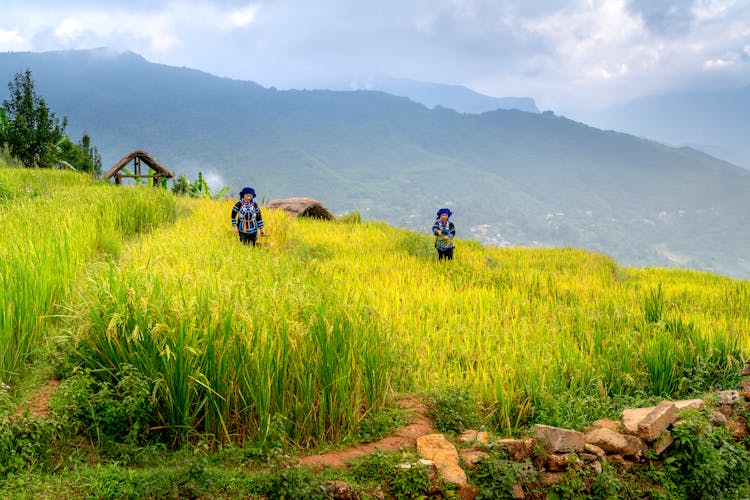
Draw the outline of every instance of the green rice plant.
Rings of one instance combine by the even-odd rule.
[[[648,291],[644,298],[644,316],[647,323],[655,323],[659,322],[664,311],[664,298],[661,284],[659,284],[657,288]]]
[[[669,333],[655,328],[651,337],[647,339],[643,349],[643,358],[650,377],[650,390],[652,395],[667,397],[673,393],[679,382],[681,373],[680,356],[680,350]]]
[[[69,333],[78,361],[113,384],[121,365],[130,364],[155,384],[153,391],[158,406],[150,431],[172,445],[197,437],[210,443],[243,441],[311,446],[348,437],[367,414],[382,408],[395,392],[435,393],[446,387],[458,388],[491,412],[490,421],[502,432],[512,433],[523,423],[545,419],[578,424],[591,416],[592,408],[607,408],[656,393],[671,396],[724,383],[748,355],[750,324],[750,284],[704,273],[622,268],[605,256],[575,249],[492,248],[459,240],[457,258],[448,265],[437,265],[431,234],[417,234],[375,222],[348,224],[293,218],[272,209],[263,212],[271,246],[242,246],[227,221],[232,201],[180,199],[151,188],[115,188],[60,175],[19,174],[11,169],[0,171],[0,179],[13,193],[0,210],[0,228],[18,237],[0,239],[3,286],[0,292],[0,352],[6,359],[3,377],[23,368],[53,326]],[[55,221],[60,230],[57,238],[41,238],[30,219],[40,201],[70,206],[70,215]]]
[[[68,292],[83,271],[88,260],[96,257],[98,251],[97,236],[103,226],[122,235],[131,235],[137,228],[127,223],[135,213],[145,223],[146,218],[150,218],[149,226],[170,220],[174,204],[171,197],[154,190],[142,193],[96,184],[88,176],[57,171],[43,172],[25,169],[0,170],[0,181],[16,186],[14,198],[6,203],[0,217],[0,232],[9,236],[0,240],[0,326],[0,379],[7,381],[17,376],[42,346],[53,317],[66,300]]]

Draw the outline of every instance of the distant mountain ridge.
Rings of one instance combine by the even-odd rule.
[[[193,178],[200,171],[220,185],[230,184],[234,193],[247,183],[254,186],[261,199],[306,196],[317,198],[335,213],[359,210],[365,219],[379,219],[420,231],[429,230],[437,207],[450,206],[461,238],[472,237],[489,244],[575,246],[605,252],[624,264],[677,266],[711,270],[739,277],[750,277],[748,222],[750,218],[750,172],[690,148],[676,149],[626,134],[596,129],[547,112],[539,114],[507,109],[467,115],[442,107],[430,109],[409,99],[377,91],[279,91],[248,82],[216,77],[196,70],[150,63],[136,54],[93,51],[0,54],[0,78],[6,81],[29,66],[38,90],[55,113],[69,118],[69,131],[76,140],[85,129],[102,154],[105,170],[134,149],[145,149],[165,167]]]
[[[376,90],[385,92],[393,95],[406,97],[430,108],[441,106],[463,113],[472,113],[477,114],[500,109],[509,110],[516,110],[534,113],[540,113],[533,98],[525,97],[505,97],[501,98],[485,95],[459,85],[448,85],[382,76],[378,76],[364,81],[351,83],[347,86],[339,85],[334,88],[341,90]]]
[[[750,85],[738,88],[710,91],[687,91],[644,97],[607,109],[599,113],[592,113],[588,118],[599,126],[620,130],[661,141],[674,145],[690,145],[746,168],[750,170],[750,149],[748,117],[750,110]]]

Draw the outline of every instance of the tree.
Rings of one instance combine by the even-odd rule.
[[[16,74],[13,81],[8,84],[11,99],[3,101],[2,106],[6,123],[0,131],[2,135],[2,142],[6,144],[11,154],[20,160],[25,167],[52,167],[58,164],[57,160],[56,147],[65,137],[64,131],[68,121],[64,117],[61,124],[54,113],[49,110],[44,99],[36,94],[30,68],[23,73]]]
[[[217,193],[215,195],[211,193],[210,189],[201,172],[199,172],[196,181],[191,183],[184,174],[179,176],[176,180],[173,181],[172,192],[177,195],[198,198],[220,199],[224,197],[229,190],[229,186],[225,186]]]
[[[88,172],[93,177],[97,178],[101,176],[102,170],[102,164],[101,157],[96,147],[91,145],[91,141],[88,134],[84,131],[81,141],[77,144],[73,143],[67,135],[56,144],[56,166],[61,166],[81,172]]]

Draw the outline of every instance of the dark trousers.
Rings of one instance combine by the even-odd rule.
[[[443,260],[444,259],[449,260],[453,260],[453,252],[454,248],[451,248],[453,247],[443,250],[438,249],[438,256],[439,260]]]
[[[245,245],[252,244],[252,246],[256,246],[257,235],[258,233],[257,232],[249,233],[238,232],[240,241]]]

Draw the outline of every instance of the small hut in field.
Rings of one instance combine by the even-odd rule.
[[[122,178],[145,179],[152,179],[152,185],[156,187],[160,185],[162,180],[175,177],[173,173],[161,165],[145,151],[139,150],[135,150],[123,158],[102,176],[105,180],[114,177],[116,185],[122,185]],[[132,161],[134,165],[132,172],[127,171],[119,172]],[[142,173],[142,163],[146,164],[152,172]]]
[[[305,217],[322,219],[327,220],[334,220],[335,218],[333,214],[317,200],[310,198],[288,198],[286,199],[273,200],[265,204],[265,207],[273,209],[282,209],[294,217]]]

